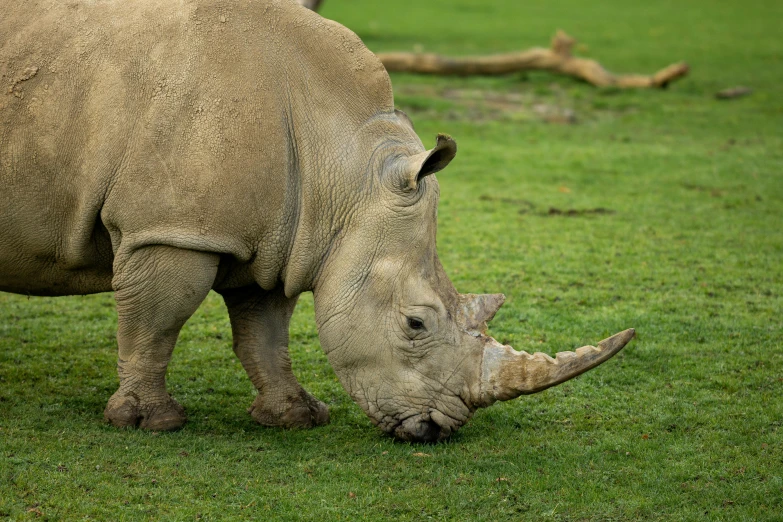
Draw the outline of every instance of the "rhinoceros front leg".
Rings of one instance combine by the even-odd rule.
[[[287,298],[281,288],[268,292],[255,285],[248,287],[221,291],[228,309],[232,330],[234,351],[259,392],[248,412],[259,423],[266,426],[280,426],[288,428],[306,428],[329,423],[329,414],[326,405],[304,390],[293,374],[288,349],[290,319],[298,297]]]
[[[118,314],[119,375],[120,387],[110,399],[104,413],[106,419],[117,427],[137,426],[152,430],[170,430],[180,428],[186,421],[184,410],[166,391],[165,374],[180,329],[205,298],[214,282],[219,262],[218,255],[163,246],[148,246],[126,255],[118,255],[115,261],[113,284]]]

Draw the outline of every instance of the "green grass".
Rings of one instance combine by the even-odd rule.
[[[258,428],[245,412],[254,391],[231,351],[229,323],[219,298],[212,294],[184,329],[169,372],[169,389],[187,408],[190,421],[181,432],[166,434],[116,430],[102,423],[102,407],[116,387],[115,317],[111,295],[49,299],[0,294],[0,519],[211,520],[230,519],[333,520],[783,520],[783,45],[780,38],[783,3],[776,1],[536,2],[456,0],[452,2],[327,0],[322,13],[351,27],[375,51],[421,49],[459,55],[497,52],[546,44],[556,28],[563,28],[587,45],[580,50],[616,72],[650,72],[682,58],[693,64],[692,74],[665,91],[603,91],[570,79],[538,73],[496,79],[393,76],[398,106],[409,113],[428,147],[437,132],[449,132],[459,142],[459,157],[440,176],[439,253],[456,286],[464,292],[504,292],[509,299],[490,327],[492,335],[521,349],[551,353],[594,342],[626,327],[636,327],[639,338],[609,363],[559,387],[483,410],[447,443],[432,446],[399,444],[378,432],[342,390],[320,351],[310,296],[304,296],[293,320],[291,348],[300,382],[331,407],[332,424],[309,432]],[[717,102],[714,92],[736,84],[754,88],[751,97]],[[551,111],[573,110],[576,124],[547,123],[535,105]]]

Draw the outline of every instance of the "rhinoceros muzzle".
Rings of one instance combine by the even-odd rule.
[[[435,442],[447,438],[451,433],[451,429],[447,427],[444,429],[433,420],[429,414],[417,414],[402,421],[394,430],[393,435],[400,440],[411,442]]]

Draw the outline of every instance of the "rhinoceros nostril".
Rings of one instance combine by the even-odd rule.
[[[399,439],[411,442],[434,442],[440,439],[441,427],[435,422],[429,419],[425,419],[420,416],[416,416],[407,419],[399,426],[395,429],[394,434]]]
[[[430,419],[429,421],[424,421],[419,424],[420,428],[418,434],[417,440],[424,442],[433,442],[438,441],[441,429],[439,425]]]

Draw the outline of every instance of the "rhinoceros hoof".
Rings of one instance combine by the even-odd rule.
[[[164,397],[154,401],[142,402],[139,396],[133,393],[128,394],[118,391],[110,399],[104,412],[104,418],[113,425],[120,428],[135,427],[153,431],[167,431],[179,429],[185,424],[186,420],[184,409],[176,400],[169,396]]]
[[[262,425],[267,426],[290,428],[308,428],[328,424],[330,419],[327,406],[303,390],[299,397],[289,400],[287,405],[278,402],[271,404],[260,393],[256,398],[253,404],[248,410],[254,420]]]

